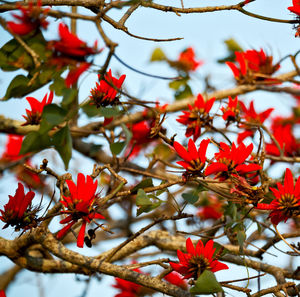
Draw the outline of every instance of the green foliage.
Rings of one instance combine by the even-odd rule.
[[[154,195],[153,194],[147,195],[144,190],[140,188],[137,193],[136,199],[137,211],[137,216],[138,216],[143,213],[147,213],[155,209],[160,206],[163,201]]]
[[[110,145],[110,149],[112,153],[112,154],[117,155],[121,153],[126,145],[126,142],[124,141],[120,142],[118,142],[112,143]]]
[[[191,204],[195,204],[198,201],[199,197],[199,193],[200,193],[207,190],[206,189],[203,185],[198,185],[198,187],[191,191],[182,194],[182,198],[187,202]]]
[[[209,270],[205,270],[196,281],[194,286],[190,289],[190,293],[197,295],[200,294],[210,294],[220,292],[224,291],[223,290],[221,286],[218,282],[214,274],[214,273]]]
[[[153,187],[153,182],[151,178],[147,178],[143,180],[134,187],[131,191],[132,195],[133,194],[137,193],[138,189],[143,189],[149,187]]]
[[[72,156],[72,139],[69,127],[67,125],[61,129],[57,132],[54,135],[52,139],[52,143],[62,159],[64,163],[66,171],[68,169],[68,165],[70,160]]]
[[[167,60],[167,58],[165,54],[162,50],[161,48],[156,48],[152,53],[150,60],[151,62],[158,61],[162,61]]]
[[[182,88],[181,88],[175,92],[175,98],[176,100],[180,100],[193,96],[193,94],[190,86],[188,85],[186,85]]]

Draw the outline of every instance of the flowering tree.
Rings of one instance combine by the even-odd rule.
[[[2,273],[0,280],[0,297],[9,296],[15,275],[24,270],[57,275],[68,273],[96,278],[99,274],[113,276],[110,285],[116,289],[118,297],[156,296],[158,292],[170,296],[218,295],[235,294],[257,297],[272,294],[276,296],[299,296],[299,256],[300,180],[297,173],[300,156],[300,144],[296,136],[299,113],[298,51],[277,62],[265,49],[242,48],[234,39],[227,40],[228,56],[219,60],[232,76],[235,87],[218,90],[207,76],[203,80],[204,89],[193,90],[193,78],[205,62],[198,58],[192,46],[180,52],[176,59],[169,58],[161,48],[154,48],[150,61],[168,66],[176,75],[172,77],[152,75],[128,65],[116,54],[117,42],[103,29],[106,23],[134,38],[154,42],[173,42],[180,38],[160,39],[135,35],[124,25],[140,8],[176,14],[199,14],[223,11],[236,11],[248,18],[295,25],[295,37],[299,37],[300,0],[293,0],[287,8],[295,18],[290,20],[277,19],[251,12],[251,5],[260,0],[247,0],[231,5],[199,7],[171,6],[148,1],[44,0],[29,2],[2,2],[0,24],[12,38],[0,48],[0,67],[13,75],[3,97],[2,105],[14,98],[26,99],[31,107],[23,112],[24,122],[0,115],[0,129],[7,139],[0,161],[1,173],[13,174],[18,181],[9,187],[9,196],[0,198],[0,227],[11,231],[0,237],[0,255],[10,260],[13,265]],[[167,80],[175,95],[167,101],[147,100],[131,94],[126,87],[128,74],[116,74],[112,66],[112,58],[141,75]],[[289,94],[297,105],[288,116],[283,115],[274,106],[262,109],[258,107],[254,95],[249,103],[243,95],[259,90],[277,95],[281,93]],[[99,35],[89,40],[89,36],[78,37],[76,33],[76,20],[86,21],[96,25]],[[97,78],[90,89],[81,94],[81,82],[85,73],[97,73]],[[267,254],[292,259],[275,266]],[[58,38],[52,39],[47,35],[50,25],[56,26]],[[247,272],[238,276],[230,272],[237,267],[246,267]],[[218,280],[214,273],[225,270],[228,279]],[[289,62],[289,71],[281,71],[282,62]],[[174,123],[181,127],[176,134],[171,132]],[[122,14],[119,19],[111,17],[116,10]],[[72,6],[71,12],[61,9],[61,5]],[[95,256],[87,256],[87,248],[92,248]],[[42,97],[33,96],[34,91],[43,92]],[[76,159],[81,160],[74,166],[68,166]],[[270,275],[274,281],[264,281]]]

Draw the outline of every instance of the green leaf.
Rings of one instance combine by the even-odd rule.
[[[120,110],[116,107],[109,108],[107,107],[100,107],[99,110],[99,114],[107,118],[119,115],[120,114]]]
[[[50,90],[54,91],[57,96],[62,96],[63,94],[63,90],[67,88],[65,82],[65,80],[59,76],[55,78],[53,82],[49,87]]]
[[[153,187],[153,182],[151,178],[147,178],[143,180],[134,187],[131,191],[132,194],[136,193],[139,189],[143,189],[149,187]]]
[[[163,49],[157,48],[152,52],[152,54],[150,60],[151,62],[158,61],[162,61],[167,59],[166,56],[162,50]]]
[[[124,142],[119,142],[111,143],[110,145],[110,149],[112,153],[112,154],[117,155],[121,153],[124,148],[126,144],[126,142],[122,141]]]
[[[185,98],[193,96],[192,91],[189,85],[186,85],[183,90],[180,90],[176,91],[175,95],[175,99],[178,100],[184,99]]]
[[[44,120],[46,121],[54,127],[55,126],[61,123],[65,120],[67,113],[68,112],[55,104],[49,104],[44,107],[42,116],[42,120]]]
[[[195,294],[210,294],[220,292],[224,291],[223,290],[221,286],[218,282],[214,274],[214,273],[209,270],[205,270],[196,281],[194,286],[190,289],[190,293]]]
[[[50,69],[44,69],[46,70],[42,70],[39,74],[38,78],[40,83],[42,84],[46,84],[47,83],[52,79],[55,72],[54,70]]]
[[[143,189],[138,189],[136,200],[137,210],[137,216],[138,216],[143,213],[147,213],[151,211],[160,206],[163,201],[161,200],[157,197],[153,195],[149,195],[148,197]]]
[[[81,108],[85,114],[89,117],[93,117],[98,115],[99,116],[101,115],[99,109],[95,106],[97,105],[92,105],[89,103],[86,104],[81,107]]]
[[[68,126],[67,125],[61,129],[56,133],[54,135],[52,140],[56,150],[57,150],[61,157],[64,163],[66,171],[68,169],[68,165],[70,160],[72,156],[72,139],[70,131]]]
[[[167,191],[169,190],[166,188],[156,191],[156,196],[158,196],[162,194]],[[167,183],[167,181],[163,181],[159,184],[162,185],[164,184]]]
[[[4,100],[7,100],[14,97],[14,98],[18,98],[23,97],[24,91],[26,89],[28,89],[28,84],[30,80],[29,78],[23,75],[17,75],[11,82],[8,87],[6,93],[4,97]]]
[[[126,125],[122,123],[121,126],[125,134],[126,139],[126,143],[127,145],[130,141],[132,137],[132,132],[128,129]]]
[[[26,135],[22,143],[22,146],[20,152],[22,155],[30,152],[34,152],[47,148],[51,146],[51,143],[50,138],[47,133],[43,134],[38,133],[40,132],[35,131],[33,132],[31,132]]]
[[[169,87],[175,90],[177,90],[181,87],[186,85],[188,81],[188,78],[186,78],[179,80],[175,80],[169,83]]]
[[[195,193],[183,193],[182,196],[182,198],[186,201],[191,204],[195,204],[198,201],[199,197],[200,196],[193,194]]]
[[[246,239],[246,234],[244,230],[241,230],[237,232],[237,238],[239,245],[242,250],[243,246],[243,245]]]
[[[78,90],[73,88],[63,89],[63,99],[61,104],[64,109],[65,109],[69,108],[74,101],[77,97],[78,93]]]

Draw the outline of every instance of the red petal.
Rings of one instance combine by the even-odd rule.
[[[77,241],[77,247],[82,248],[83,248],[84,242],[84,238],[86,226],[86,221],[83,221],[82,225],[78,234]]]
[[[216,173],[217,172],[228,171],[228,167],[223,163],[216,162],[214,163],[213,163],[206,168],[205,173],[206,176],[212,174]]]

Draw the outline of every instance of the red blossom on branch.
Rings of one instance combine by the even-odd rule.
[[[44,107],[47,105],[52,103],[53,99],[53,92],[51,91],[48,98],[47,99],[48,93],[43,98],[42,102],[39,101],[33,97],[26,97],[26,99],[30,105],[31,106],[31,110],[26,109],[26,115],[23,115],[26,121],[22,126],[29,125],[36,125],[40,124],[41,119]]]
[[[260,81],[264,83],[278,83],[280,82],[270,77],[271,75],[277,71],[281,67],[278,63],[273,66],[273,57],[268,55],[261,49],[260,51],[252,50],[248,50],[244,52],[235,52],[237,65],[232,62],[226,62],[232,71],[237,83],[242,84],[254,84]]]
[[[245,164],[246,159],[248,158],[251,153],[253,149],[253,144],[246,146],[242,143],[237,147],[234,142],[231,147],[225,143],[221,142],[220,144],[220,148],[219,152],[215,154],[216,161],[207,166],[205,173],[206,177],[211,174],[215,174],[217,179],[218,178],[221,180],[226,180],[230,175],[235,174],[243,176],[250,174],[262,168],[260,165],[252,163],[248,164]]]
[[[176,163],[186,169],[186,174],[185,172],[184,176],[189,175],[203,175],[203,173],[202,172],[205,166],[206,160],[206,152],[208,145],[210,141],[209,139],[203,140],[201,142],[198,151],[195,144],[193,140],[191,138],[188,143],[188,149],[186,149],[179,143],[175,141],[173,145],[177,153],[184,161],[179,161]]]
[[[109,69],[109,70],[104,77],[104,79],[100,80],[100,75],[98,75],[99,79],[99,83],[96,82],[96,87],[91,90],[91,95],[88,97],[93,101],[91,102],[97,106],[97,107],[111,105],[115,104],[119,102],[119,98],[117,97],[118,91],[118,89],[121,89],[123,83],[127,75],[123,75],[118,79],[112,76],[111,69]]]
[[[9,199],[8,203],[4,207],[4,211],[0,210],[1,214],[0,219],[6,223],[3,229],[8,227],[10,225],[15,227],[15,231],[19,231],[21,229],[27,230],[37,226],[36,214],[39,209],[32,209],[31,203],[35,195],[34,191],[29,191],[26,195],[24,191],[24,186],[20,183],[18,183],[18,187],[14,196],[9,195]]]
[[[292,129],[292,125],[289,123],[283,123],[277,118],[273,120],[272,129],[272,133],[274,137],[277,141],[285,156],[298,156],[300,153],[300,145],[297,141],[293,133]],[[271,143],[267,143],[266,146],[266,150],[267,154],[273,155],[276,156],[280,156],[280,152],[276,144],[272,141]]]
[[[300,1],[298,0],[293,0],[293,6],[288,7],[288,11],[289,10],[297,15],[296,18],[299,19],[300,15]],[[296,33],[295,32],[295,37],[299,37],[300,35],[300,27],[299,25],[295,25]]]
[[[48,21],[45,20],[48,9],[41,9],[42,1],[38,0],[35,6],[33,2],[29,2],[27,7],[17,3],[17,8],[21,11],[22,15],[12,14],[18,21],[16,22],[8,21],[7,26],[10,31],[18,35],[26,35],[34,31],[40,27],[46,29],[48,25]]]
[[[142,286],[133,282],[128,281],[117,277],[115,277],[116,284],[111,285],[116,289],[120,290],[120,293],[116,294],[115,297],[136,297],[140,296],[139,294],[142,288]],[[137,268],[137,269],[132,270],[139,273],[142,273],[140,269]]]
[[[228,125],[230,122],[234,122],[238,120],[240,110],[239,112],[239,110],[237,106],[238,102],[238,97],[235,97],[235,99],[231,99],[233,98],[230,95],[228,98],[228,103],[226,107],[221,107],[221,111],[223,112],[222,118],[223,118],[225,122],[226,120]]]
[[[229,269],[227,265],[218,261],[214,255],[216,249],[212,247],[214,243],[212,239],[208,241],[205,246],[201,240],[198,241],[195,248],[190,237],[186,241],[186,249],[187,253],[184,253],[177,249],[177,255],[180,263],[171,262],[169,263],[174,270],[184,276],[184,279],[192,278],[196,281],[204,271],[207,270],[214,272],[225,269]]]
[[[63,237],[77,221],[81,219],[82,223],[77,239],[77,246],[82,248],[84,244],[84,239],[85,231],[87,223],[91,223],[92,219],[105,219],[102,215],[97,212],[97,201],[98,197],[96,193],[97,185],[97,181],[93,182],[93,179],[89,176],[85,177],[82,173],[79,173],[77,179],[77,187],[74,182],[70,180],[66,180],[70,192],[70,196],[63,196],[61,202],[66,209],[61,212],[63,214],[67,214],[67,217],[60,221],[61,224],[68,224],[58,232],[57,237],[59,239]]]
[[[205,100],[200,93],[195,101],[194,106],[188,105],[189,111],[183,111],[183,115],[180,115],[176,121],[188,127],[184,136],[189,137],[193,135],[193,140],[196,141],[201,134],[201,127],[211,126],[212,118],[209,114],[209,110],[210,111],[215,101],[215,98],[212,98],[206,101]]]
[[[269,204],[263,203],[258,203],[257,209],[267,210],[271,210],[269,217],[274,225],[278,224],[282,221],[286,222],[288,218],[295,217],[300,215],[300,178],[299,176],[294,187],[294,179],[291,171],[287,167],[285,175],[284,184],[277,183],[278,190],[274,188],[270,188],[276,198]]]
[[[246,107],[244,103],[240,101],[239,103],[242,109],[243,113],[242,112],[242,117],[246,122],[246,124],[240,126],[241,128],[245,128],[245,131],[243,132],[238,133],[238,136],[237,141],[239,145],[245,138],[249,137],[253,137],[255,132],[255,128],[249,128],[249,126],[247,126],[247,123],[259,125],[263,124],[265,120],[269,117],[274,108],[270,108],[258,114],[255,110],[253,101],[250,102],[249,108]]]
[[[97,42],[96,40],[93,47],[89,47],[85,42],[78,38],[75,34],[71,33],[66,25],[60,22],[59,27],[59,32],[60,40],[56,41],[52,41],[48,42],[48,48],[53,50],[54,54],[50,61],[51,65],[56,65],[56,68],[59,69],[68,66],[70,67],[70,71],[65,81],[67,87],[70,87],[76,83],[81,74],[88,70],[92,63],[86,62],[87,57],[101,52],[102,51],[97,49]]]
[[[207,204],[200,207],[197,212],[197,216],[199,216],[201,220],[206,220],[211,219],[216,220],[222,217],[223,213],[223,203],[221,203],[215,196],[211,196],[211,194],[208,198]]]
[[[180,53],[178,60],[179,64],[180,64],[180,68],[187,72],[190,71],[194,71],[200,66],[204,63],[201,60],[197,61],[195,59],[195,53],[193,48],[191,46]]]
[[[9,134],[5,149],[0,159],[0,163],[4,163],[13,162],[17,161],[25,157],[25,155],[19,155],[23,140],[23,136]],[[36,188],[40,187],[44,185],[40,178],[37,174],[32,172],[27,169],[22,165],[19,165],[12,168],[12,171],[16,174],[17,179],[25,183],[30,187]],[[26,159],[25,164],[32,167],[31,161]]]

